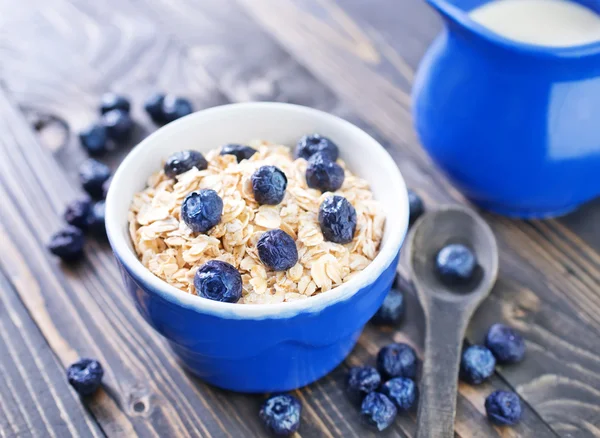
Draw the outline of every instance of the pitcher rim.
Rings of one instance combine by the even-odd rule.
[[[472,33],[477,35],[496,45],[504,47],[525,54],[556,59],[567,59],[587,57],[600,55],[600,40],[585,44],[563,47],[554,47],[521,42],[503,36],[478,23],[470,17],[469,13],[455,6],[448,0],[425,0],[444,17]]]

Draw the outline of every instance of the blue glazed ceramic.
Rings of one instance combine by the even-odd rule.
[[[456,186],[474,202],[485,208],[506,215],[526,218],[554,216],[566,213],[600,194],[600,122],[600,41],[592,44],[565,48],[553,48],[518,43],[491,32],[468,17],[467,12],[483,4],[487,0],[427,0],[444,18],[445,28],[429,49],[421,63],[413,89],[413,110],[416,129],[425,149]],[[594,0],[580,1],[600,14],[600,3]]]
[[[106,202],[106,220],[108,236],[122,273],[126,287],[141,314],[149,324],[168,340],[173,350],[187,368],[207,382],[219,387],[240,392],[272,392],[289,390],[308,384],[325,375],[338,365],[352,349],[365,324],[377,310],[390,288],[394,278],[400,250],[408,225],[408,204],[406,188],[396,165],[381,145],[360,129],[343,120],[319,111],[294,105],[274,103],[249,103],[218,107],[192,114],[165,126],[147,138],[131,152],[115,173]],[[368,267],[349,282],[332,290],[305,300],[279,304],[247,305],[216,302],[185,293],[165,283],[145,269],[135,255],[127,232],[127,211],[134,193],[142,189],[148,177],[170,153],[184,149],[209,150],[228,143],[244,143],[251,139],[264,139],[281,144],[294,145],[301,136],[316,131],[338,143],[342,157],[354,171],[369,181],[376,197],[386,208],[387,222],[380,253]]]

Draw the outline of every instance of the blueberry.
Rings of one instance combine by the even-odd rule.
[[[255,199],[260,205],[278,205],[284,198],[287,185],[287,177],[280,169],[274,166],[263,166],[254,172],[251,178],[252,186]]]
[[[71,225],[83,230],[87,230],[87,217],[90,211],[91,207],[91,201],[87,198],[82,198],[74,201],[68,204],[66,208],[63,216],[66,222]]]
[[[113,93],[106,93],[102,96],[101,101],[100,111],[102,115],[113,110],[120,110],[128,113],[130,110],[130,103],[128,99],[124,96]]]
[[[364,367],[352,367],[349,371],[347,386],[347,393],[355,400],[361,401],[364,396],[376,390],[379,386],[381,382],[381,378],[379,373],[375,368],[366,366]]]
[[[266,400],[261,407],[259,415],[266,427],[273,433],[278,436],[289,436],[295,433],[298,429],[300,425],[301,414],[302,408],[300,402],[293,396],[285,394],[281,394],[270,397]]]
[[[119,109],[106,112],[102,117],[102,123],[105,127],[109,138],[117,142],[123,142],[129,139],[133,131],[134,123],[129,113]]]
[[[521,405],[518,395],[513,392],[498,390],[490,394],[485,401],[485,407],[488,418],[492,423],[500,426],[517,424],[520,420],[522,413]]]
[[[92,233],[98,237],[106,237],[105,218],[105,201],[98,201],[92,205],[86,220],[87,222],[87,226],[91,233]]]
[[[223,147],[219,155],[234,155],[236,158],[238,163],[245,159],[248,159],[254,155],[257,151],[253,148],[249,146],[237,144],[228,144]]]
[[[191,231],[205,233],[220,222],[223,209],[223,202],[215,190],[208,189],[201,190],[192,192],[187,195],[183,202],[181,209],[181,219],[189,226]]]
[[[108,140],[108,136],[106,127],[100,124],[93,124],[79,134],[80,143],[90,156],[99,156],[104,154],[107,150]]]
[[[315,133],[316,134],[307,135],[303,137],[298,141],[295,153],[295,158],[303,158],[307,160],[316,153],[321,152],[327,155],[332,161],[337,161],[339,154],[338,146],[328,138]]]
[[[208,163],[204,157],[200,152],[192,150],[184,150],[172,154],[168,158],[164,166],[164,173],[170,178],[174,178],[175,176],[188,171],[195,167],[199,170],[204,170],[208,167]]]
[[[464,283],[470,280],[473,276],[477,263],[475,256],[469,248],[461,244],[451,244],[442,248],[438,253],[435,260],[437,272],[444,283],[452,285],[453,284]]]
[[[375,428],[379,431],[382,431],[392,424],[397,414],[397,410],[394,404],[386,395],[376,392],[370,392],[364,399],[361,405],[361,417],[364,423],[369,426]]]
[[[503,324],[494,324],[489,329],[486,337],[485,344],[495,357],[499,363],[510,364],[519,362],[524,358],[526,346],[524,341],[521,335],[513,329]]]
[[[51,253],[65,261],[73,261],[82,257],[83,253],[84,237],[83,233],[79,228],[69,225],[51,236],[48,248]]]
[[[79,178],[83,188],[88,194],[94,198],[100,199],[103,195],[103,185],[110,177],[111,173],[109,167],[93,159],[89,159],[83,162],[79,169]]]
[[[491,351],[484,346],[476,345],[467,347],[463,352],[460,367],[460,375],[462,379],[471,384],[479,384],[491,376],[494,372],[496,361]]]
[[[162,105],[162,116],[164,119],[165,123],[168,123],[192,113],[193,111],[193,107],[190,101],[184,98],[179,97],[171,95],[166,95],[163,100]]]
[[[196,272],[194,279],[194,284],[197,294],[201,297],[216,301],[235,303],[241,298],[242,292],[242,279],[238,270],[230,264],[219,260],[210,260],[201,266]]]
[[[383,325],[396,325],[402,321],[405,311],[405,306],[404,293],[397,289],[392,288],[385,298],[381,306],[372,318],[371,320],[374,324]]]
[[[327,155],[320,153],[315,154],[309,159],[306,171],[306,177],[307,185],[311,188],[317,189],[323,192],[333,192],[341,188],[344,181],[344,171],[342,167],[335,162],[330,160]]]
[[[271,269],[277,271],[284,271],[294,266],[298,261],[298,253],[296,245],[292,237],[280,229],[273,229],[262,234],[258,241],[257,246],[259,257],[264,264]]]
[[[83,358],[69,366],[67,370],[67,377],[68,381],[78,394],[85,396],[93,394],[100,386],[104,373],[102,366],[97,360],[91,359]]]
[[[388,398],[394,402],[399,411],[406,411],[412,408],[416,400],[417,394],[417,387],[412,379],[401,377],[397,377],[385,382],[382,388],[382,392],[389,397]]]
[[[321,230],[326,240],[342,244],[348,243],[352,241],[356,228],[357,220],[356,211],[347,199],[341,196],[336,195],[326,198],[321,204],[319,210],[318,218]]]
[[[165,93],[155,93],[146,100],[144,104],[144,108],[151,118],[156,124],[162,124],[166,123],[165,117],[163,111],[163,102],[165,98]]]
[[[415,378],[417,370],[417,357],[413,348],[406,344],[402,343],[393,343],[382,348],[379,352],[377,358],[377,367],[382,375],[387,378],[400,377]]]
[[[411,224],[415,222],[424,212],[424,204],[422,199],[417,193],[410,189],[408,190],[409,212],[409,223]]]

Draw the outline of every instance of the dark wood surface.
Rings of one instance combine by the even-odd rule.
[[[83,0],[0,0],[0,383],[0,436],[214,436],[245,437],[265,435],[256,415],[263,397],[233,394],[210,387],[183,371],[163,341],[139,316],[121,287],[118,271],[106,243],[89,240],[84,262],[72,267],[62,265],[43,248],[49,236],[60,227],[63,207],[80,192],[76,178],[77,165],[85,158],[74,134],[94,119],[99,95],[108,90],[124,92],[133,98],[138,140],[153,129],[140,104],[152,90],[165,90],[191,97],[197,109],[230,102],[254,100],[275,100],[309,105],[337,114],[363,127],[386,146],[397,162],[407,182],[423,195],[429,209],[443,203],[465,202],[422,152],[411,126],[410,91],[417,63],[442,24],[422,0],[146,0],[110,0],[94,2]],[[461,437],[587,437],[600,436],[600,202],[593,202],[561,220],[518,221],[483,213],[496,235],[500,249],[500,278],[490,297],[481,305],[467,331],[468,342],[480,342],[490,324],[501,321],[519,329],[527,339],[528,355],[519,366],[501,367],[489,382],[476,387],[460,383],[455,434]],[[371,436],[358,422],[357,409],[348,402],[342,388],[347,367],[371,362],[380,347],[392,341],[409,342],[421,354],[423,342],[423,313],[407,283],[408,317],[398,331],[368,326],[346,363],[318,382],[295,392],[305,406],[300,437]],[[96,356],[106,368],[105,385],[97,395],[81,401],[65,383],[64,369],[79,356]],[[517,390],[526,408],[522,423],[514,429],[492,427],[485,419],[483,400],[496,388]],[[415,413],[401,416],[383,436],[414,436]],[[126,147],[105,159],[113,168],[127,152]]]

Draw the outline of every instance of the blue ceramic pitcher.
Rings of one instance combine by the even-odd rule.
[[[525,218],[547,217],[565,214],[600,194],[600,41],[592,44],[563,48],[529,45],[504,38],[470,19],[467,12],[483,4],[487,0],[427,0],[444,18],[445,27],[429,49],[421,63],[413,90],[413,113],[417,132],[425,149],[456,186],[474,202],[484,208],[506,215]],[[580,0],[581,4],[600,14],[600,3],[596,0]]]

